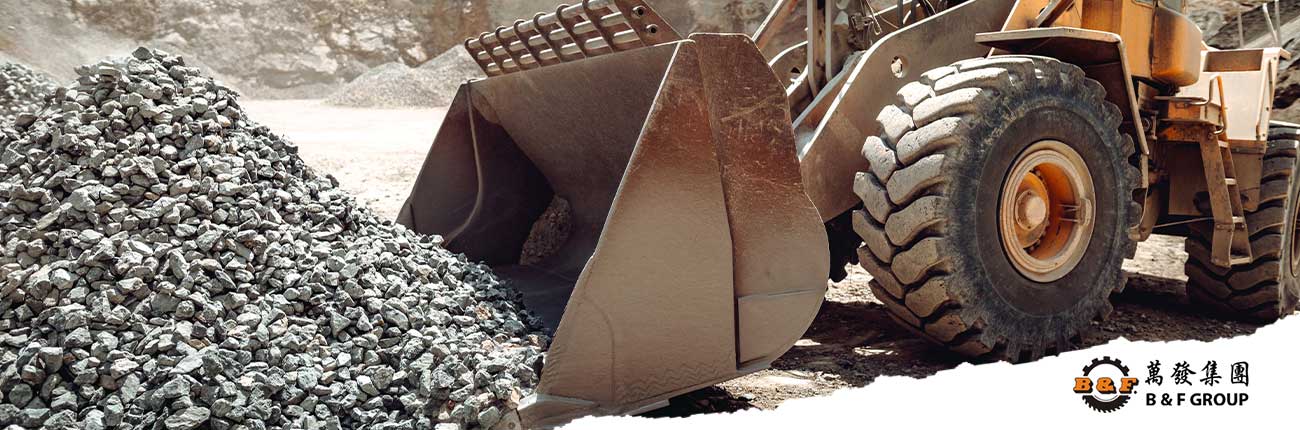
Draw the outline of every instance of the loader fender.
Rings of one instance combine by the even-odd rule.
[[[1133,120],[1139,117],[1137,100],[1123,40],[1118,34],[1102,31],[1063,27],[1050,27],[981,33],[975,36],[977,42],[995,49],[994,55],[1012,54],[1040,56],[1056,59],[1080,67],[1087,77],[1101,83],[1106,91],[1106,101],[1119,107],[1124,117],[1122,130],[1133,138],[1144,157],[1150,155],[1146,134],[1142,122]],[[1142,169],[1143,183],[1147,184],[1146,169]]]

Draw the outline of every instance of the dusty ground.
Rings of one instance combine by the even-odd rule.
[[[424,161],[425,156],[445,113],[445,109],[399,109],[385,110],[330,107],[317,100],[279,100],[275,101],[247,101],[241,102],[252,118],[299,145],[302,157],[313,167],[336,177],[346,190],[357,196],[384,217],[394,219]]]
[[[846,281],[832,284],[821,312],[803,339],[768,370],[675,398],[671,407],[656,411],[652,415],[680,415],[751,408],[772,408],[787,399],[826,394],[840,388],[862,386],[885,374],[923,377],[958,365],[962,360],[919,339],[891,322],[885,310],[865,286],[870,277],[858,268]],[[421,165],[445,110],[366,110],[325,107],[318,101],[252,101],[243,103],[254,119],[281,133],[300,146],[303,157],[313,166],[334,174],[344,186],[385,216],[394,217]],[[1184,290],[1182,238],[1157,236],[1140,245],[1137,257],[1124,265],[1131,278],[1126,290],[1115,298],[1115,313],[1084,341],[1088,347],[1122,337],[1134,340],[1209,340],[1252,333],[1258,326],[1206,317],[1187,303]]]

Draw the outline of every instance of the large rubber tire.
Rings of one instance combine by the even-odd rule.
[[[872,171],[858,174],[854,191],[863,199],[865,209],[854,214],[855,229],[865,242],[859,252],[860,264],[875,277],[869,285],[896,321],[931,340],[969,357],[991,360],[1027,361],[1073,348],[1092,320],[1106,317],[1112,309],[1108,296],[1125,285],[1122,260],[1133,255],[1136,245],[1127,232],[1140,221],[1140,209],[1132,198],[1140,183],[1132,138],[1120,132],[1120,109],[1104,100],[1105,89],[1075,66],[1044,57],[1000,56],[968,60],[931,71],[899,90],[897,104],[884,108],[878,117],[883,133],[867,139],[863,151]],[[1023,149],[1046,138],[1065,142],[1084,159],[1096,188],[1095,226],[1081,262],[1061,280],[1044,284],[1029,280],[1012,266],[1000,242],[997,207],[1004,178]]]
[[[1188,294],[1191,301],[1227,317],[1256,322],[1270,322],[1295,312],[1300,286],[1293,263],[1296,227],[1297,205],[1300,201],[1300,181],[1296,181],[1297,157],[1297,142],[1300,138],[1300,129],[1275,124],[1270,130],[1268,146],[1262,165],[1259,208],[1246,214],[1254,261],[1228,269],[1213,264],[1210,259],[1210,247],[1213,227],[1209,222],[1190,225],[1185,248],[1189,256],[1184,271],[1189,278]]]

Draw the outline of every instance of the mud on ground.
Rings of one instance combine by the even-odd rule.
[[[675,398],[669,407],[648,414],[654,416],[679,416],[754,408],[772,408],[789,399],[824,395],[838,389],[862,386],[881,376],[895,375],[921,378],[963,363],[961,358],[921,340],[891,321],[882,304],[873,297],[867,286],[870,276],[857,267],[844,282],[831,284],[825,303],[807,334],[770,369]],[[310,164],[335,173],[345,189],[357,195],[385,216],[395,217],[423,161],[445,109],[375,110],[330,108],[316,101],[245,102],[249,114],[299,145],[302,156]],[[1197,340],[1205,341],[1253,333],[1258,326],[1215,318],[1188,304],[1182,267],[1185,257],[1182,237],[1154,236],[1139,246],[1137,257],[1124,263],[1130,278],[1126,290],[1114,298],[1115,313],[1084,339],[1084,347],[1099,345],[1118,338],[1148,341]]]

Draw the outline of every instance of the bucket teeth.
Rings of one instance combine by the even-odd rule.
[[[648,46],[680,40],[680,35],[643,0],[584,0],[578,5],[560,5],[553,13],[539,13],[530,20],[517,20],[512,24],[466,39],[464,46],[488,77],[497,76]]]

